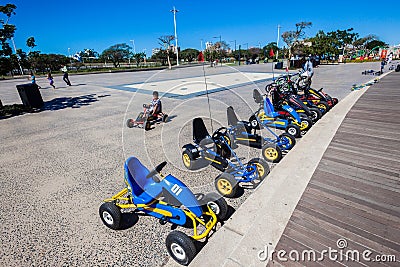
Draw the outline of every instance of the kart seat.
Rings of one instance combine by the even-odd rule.
[[[125,179],[129,186],[131,190],[132,197],[134,204],[148,204],[155,200],[162,192],[162,187],[156,183],[150,178],[145,177],[151,172],[135,157],[131,157],[126,160],[125,165]]]
[[[249,122],[247,121],[239,121],[239,120],[232,106],[227,107],[227,111],[228,125],[230,125],[235,128],[238,128],[235,130],[242,130],[248,133],[252,132],[251,131],[251,126]]]
[[[253,98],[256,103],[261,104],[263,103],[263,97],[260,92],[256,89],[254,89],[253,92]]]
[[[266,98],[264,102],[264,109],[265,115],[269,117],[276,118],[280,116],[278,112],[275,112],[274,108],[269,98]]]
[[[193,121],[193,139],[194,143],[199,144],[203,139],[207,139],[211,138],[211,137],[206,127],[202,118],[195,118]]]

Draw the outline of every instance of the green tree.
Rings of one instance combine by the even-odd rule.
[[[289,61],[294,51],[294,49],[299,43],[299,40],[304,37],[305,33],[305,29],[311,27],[313,23],[309,22],[300,22],[295,24],[296,28],[296,29],[291,31],[287,31],[282,34],[281,36],[283,40],[287,45],[289,50]]]
[[[116,68],[120,67],[120,63],[125,60],[129,58],[131,54],[130,49],[131,51],[131,47],[125,43],[120,43],[122,44],[117,44],[110,47],[103,51],[101,55],[101,58],[105,60],[109,60],[113,63]]]
[[[330,32],[327,33],[327,35],[335,40],[336,48],[341,50],[343,55],[345,54],[347,48],[349,50],[349,46],[353,44],[358,38],[359,34],[352,31],[354,31],[353,27],[348,29],[344,30],[338,30]]]
[[[270,52],[271,48],[274,52],[275,55],[279,49],[276,44],[276,42],[271,42],[269,43],[263,47],[262,52],[261,50],[262,54],[263,57],[267,57],[271,59],[270,54]]]
[[[339,50],[338,49],[338,40],[334,38],[330,35],[327,35],[324,31],[320,30],[316,35],[317,36],[308,39],[306,40],[312,43],[312,47],[305,47],[305,50],[304,48],[306,54],[312,54],[322,56],[320,55],[329,54],[338,54]]]
[[[0,17],[0,26],[1,24],[0,33],[0,74],[4,76],[9,72],[13,73],[12,72],[14,65],[14,58],[11,58],[12,54],[12,50],[9,41],[13,38],[16,29],[15,25],[12,25],[8,23],[12,15],[16,14],[15,12],[16,6],[12,4],[7,4],[5,5],[0,5],[0,14],[6,17],[5,19]]]
[[[172,67],[170,58],[171,54],[171,45],[172,41],[176,38],[172,35],[166,35],[158,38],[159,42],[159,44],[165,49],[160,51],[160,52],[162,51],[167,54],[166,55],[169,69],[173,68]]]
[[[379,40],[372,40],[370,41],[365,44],[365,48],[369,50],[372,50],[373,48],[380,47],[386,47],[389,45],[387,44],[383,41]]]
[[[144,62],[144,59],[146,55],[144,52],[140,52],[142,53],[136,53],[131,56],[135,59],[136,65],[138,68],[140,64],[143,60]]]
[[[189,62],[191,62],[197,58],[199,54],[199,50],[191,48],[189,48],[182,50],[180,53],[180,57],[184,59]]]
[[[33,37],[29,37],[26,42],[27,47],[31,48],[30,49],[30,53],[31,52],[33,48],[37,46],[35,42],[35,38]]]

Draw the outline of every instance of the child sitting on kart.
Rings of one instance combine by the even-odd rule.
[[[157,114],[161,113],[161,100],[159,99],[159,95],[157,91],[153,91],[153,98],[150,104],[148,111],[150,116],[156,117],[157,115]]]

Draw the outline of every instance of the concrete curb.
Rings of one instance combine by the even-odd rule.
[[[267,178],[248,198],[225,224],[222,228],[218,230],[196,257],[190,265],[191,266],[265,266],[268,261],[261,261],[258,256],[265,252],[264,248],[268,245],[269,249],[274,249],[278,242],[296,206],[308,184],[324,153],[346,115],[357,101],[369,87],[365,89],[354,91],[341,101],[337,105],[332,111],[327,114],[312,128],[271,172]],[[166,266],[178,266],[174,261],[170,260]],[[387,72],[378,78],[384,77],[391,72]]]

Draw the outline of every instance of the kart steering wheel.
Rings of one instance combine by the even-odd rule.
[[[158,174],[161,174],[162,169],[167,165],[167,162],[165,161],[161,163],[157,166],[151,171],[146,176],[146,178],[150,178],[153,177]],[[155,179],[153,178],[155,181],[155,182],[159,182],[162,181],[158,178]]]
[[[220,136],[225,136],[227,133],[227,129],[226,127],[222,127],[218,129],[213,133],[212,138],[212,139],[217,140],[215,139],[219,139]]]

